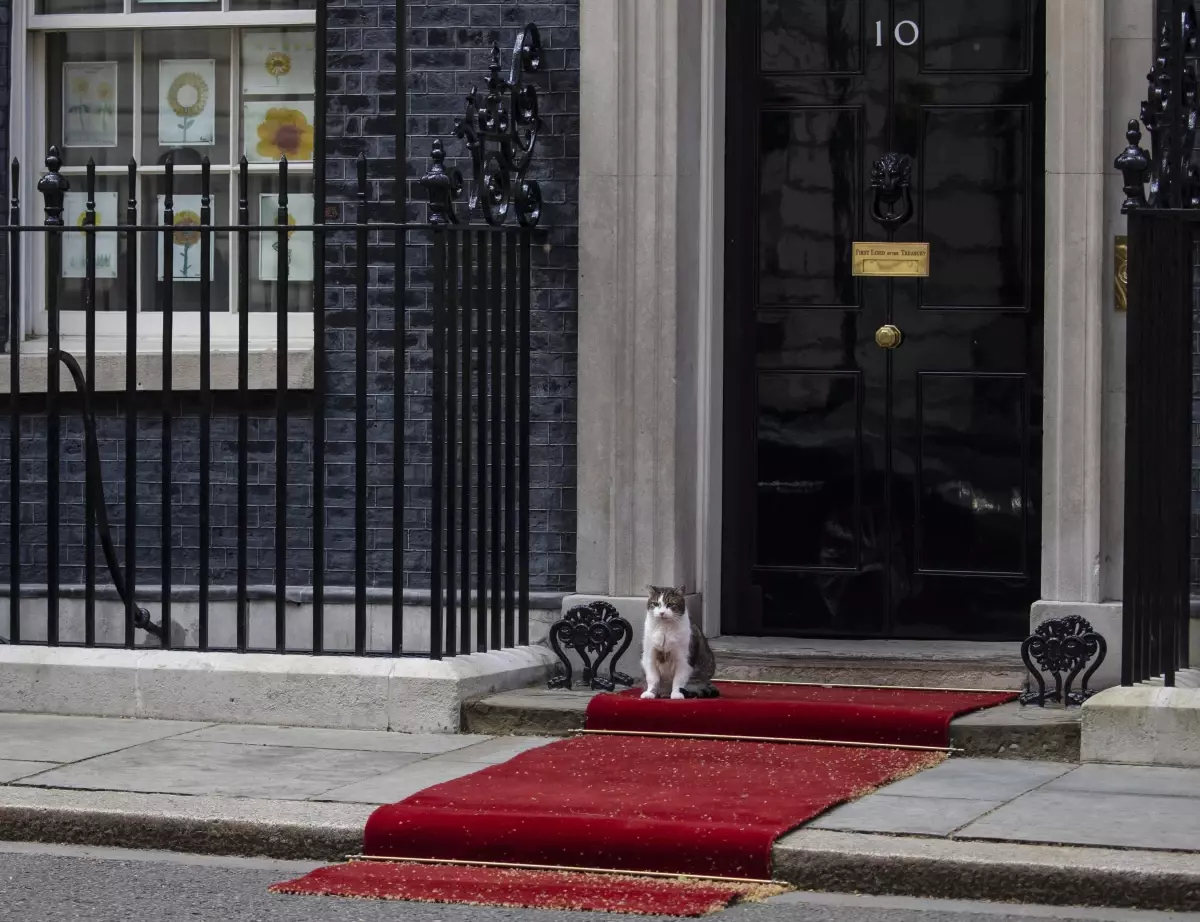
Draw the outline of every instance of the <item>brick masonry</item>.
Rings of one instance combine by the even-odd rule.
[[[470,174],[452,127],[470,87],[485,81],[492,41],[500,41],[506,72],[511,45],[524,22],[538,23],[546,51],[538,84],[544,128],[531,176],[540,181],[547,205],[534,249],[532,332],[532,589],[564,592],[574,587],[579,71],[578,0],[475,2],[408,0],[408,179],[414,183],[425,171],[432,140],[443,137],[452,158]],[[327,21],[325,130],[327,218],[332,223],[354,220],[354,162],[361,151],[368,157],[372,221],[395,219],[396,111],[395,3],[370,0],[330,0]],[[327,585],[351,585],[354,560],[354,237],[332,234],[326,250],[325,503]],[[395,257],[392,235],[376,234],[371,242],[369,287],[368,586],[391,587],[393,431],[397,363],[392,347]],[[403,530],[406,588],[427,588],[429,579],[430,439],[430,271],[425,236],[413,233],[407,248],[406,342],[404,363],[406,519]],[[194,585],[200,580],[198,408],[193,396],[180,395],[173,408],[171,554],[174,585]],[[275,470],[274,394],[253,395],[250,415],[249,583],[274,582]],[[237,405],[231,397],[218,397],[214,412],[209,574],[215,586],[236,582]],[[293,395],[288,438],[288,584],[312,585],[313,419],[310,395]],[[138,409],[138,583],[157,585],[163,563],[161,401],[146,394]],[[22,581],[45,582],[46,523],[45,418],[32,414],[22,423]],[[75,404],[66,403],[62,439],[61,583],[80,584],[84,576],[83,432]],[[106,397],[97,406],[99,438],[114,538],[124,560],[124,426],[122,398]],[[0,437],[0,506],[8,515],[10,439]],[[407,219],[420,222],[426,216],[419,189],[412,185]],[[0,583],[8,580],[8,527],[0,535]]]

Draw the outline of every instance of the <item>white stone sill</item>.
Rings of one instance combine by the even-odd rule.
[[[124,337],[96,337],[95,391],[99,393],[124,392],[126,388],[127,351]],[[20,349],[20,390],[22,394],[41,394],[47,391],[48,339],[38,338],[22,341]],[[201,356],[198,339],[177,337],[174,344],[171,385],[174,392],[194,392],[200,389]],[[238,387],[238,346],[237,341],[213,337],[210,351],[210,386],[213,391],[236,391]],[[274,342],[250,342],[248,352],[248,389],[253,390],[276,390],[278,351]],[[307,391],[314,387],[314,348],[312,339],[297,339],[290,341],[287,353],[288,390]],[[163,386],[161,341],[139,341],[136,357],[137,390],[153,392],[161,391]],[[65,336],[61,338],[61,349],[72,354],[86,374],[86,347],[83,337]],[[0,394],[11,393],[11,354],[0,354]],[[74,381],[65,367],[60,364],[60,393],[74,393]]]

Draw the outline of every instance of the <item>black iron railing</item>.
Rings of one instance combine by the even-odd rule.
[[[1114,163],[1125,179],[1122,212],[1128,214],[1128,296],[1125,463],[1122,684],[1130,685],[1161,677],[1165,685],[1174,686],[1177,671],[1189,665],[1189,575],[1193,413],[1193,313],[1196,257],[1200,243],[1200,170],[1196,150],[1199,111],[1197,14],[1192,0],[1158,0],[1156,7],[1156,41],[1146,100],[1141,104],[1140,121],[1149,133],[1151,151],[1144,150],[1138,119],[1128,122],[1127,146]]]
[[[169,159],[165,167],[161,222],[140,222],[136,163],[129,163],[129,196],[123,223],[101,225],[97,219],[97,176],[90,162],[85,177],[86,207],[81,224],[63,218],[69,181],[53,148],[38,187],[44,198],[44,223],[23,223],[18,163],[12,162],[7,271],[9,298],[8,492],[0,507],[0,540],[6,540],[8,619],[0,619],[0,635],[10,643],[130,647],[142,643],[202,650],[444,656],[529,642],[531,227],[456,224],[450,198],[439,198],[430,226],[372,221],[366,159],[359,158],[353,223],[299,223],[289,210],[287,161],[280,161],[273,224],[250,224],[248,169],[244,157],[237,175],[237,224],[223,224],[213,218],[213,190],[207,158],[200,173],[201,209],[197,221],[176,222],[177,176]],[[329,414],[325,377],[331,369],[325,313],[325,253],[334,237],[354,244],[352,308],[353,394],[339,405],[339,424],[352,416],[354,524],[352,581],[326,586]],[[236,245],[237,387],[220,398],[236,417],[236,517],[236,565],[232,579],[212,580],[214,466],[214,424],[212,254],[222,236]],[[385,242],[400,249],[422,247],[429,261],[431,324],[428,351],[405,342],[403,279],[396,288],[392,390],[379,388],[372,347],[371,252]],[[251,460],[250,259],[252,235],[276,236],[274,363],[274,466]],[[126,279],[124,390],[103,395],[109,419],[123,416],[124,436],[113,457],[103,457],[97,435],[97,239],[116,234]],[[298,399],[289,386],[289,340],[295,284],[289,284],[290,234],[311,232],[314,243],[313,389]],[[182,396],[175,386],[179,284],[174,277],[175,237],[182,232],[199,253],[198,295],[199,391]],[[148,395],[138,382],[139,315],[136,285],[144,240],[162,239],[155,310],[161,315],[161,388]],[[425,470],[428,615],[406,602],[404,545],[406,454],[414,471]],[[430,440],[409,445],[402,410],[398,408],[388,482],[371,482],[368,469],[379,443],[368,438],[371,402],[387,396],[401,409],[407,392],[428,397]],[[63,544],[64,490],[77,488],[84,492],[82,615],[64,621]],[[159,424],[159,509],[152,536],[139,529],[142,423],[156,416]],[[251,485],[273,481],[274,535],[268,550],[249,545]],[[176,524],[185,521],[198,534],[198,585],[179,586],[173,564]],[[85,267],[76,304],[63,303],[58,291],[65,243],[82,236]],[[20,307],[45,285],[48,332],[38,355],[23,338]],[[289,425],[304,419],[314,445],[302,479],[289,465]],[[368,555],[391,554],[390,613],[379,616],[380,588],[368,581]],[[199,462],[199,489],[195,506],[180,502],[174,464],[182,454]],[[289,527],[294,495],[312,503],[311,542],[296,548]],[[67,309],[82,311],[86,322],[81,357],[63,349],[62,314]],[[82,475],[74,457],[64,458],[64,420],[83,419]],[[139,578],[141,543],[158,534],[158,577],[152,585]],[[195,590],[195,632],[176,636],[174,604]],[[311,556],[312,586],[290,585],[288,564],[298,555]],[[39,360],[45,363],[45,393],[22,393],[23,371]],[[23,462],[23,444],[45,445],[44,483]],[[180,399],[194,399],[199,438],[180,433]],[[273,586],[251,586],[251,554],[271,562]],[[28,285],[21,269],[30,252],[45,254],[39,285]],[[274,598],[274,619],[254,620],[255,597]],[[231,604],[232,630],[217,631],[214,610]],[[346,643],[328,641],[336,603]],[[530,183],[495,193],[491,203],[511,193],[526,202]],[[116,626],[99,609],[120,598]],[[461,180],[443,168],[440,144],[434,166],[461,188]],[[67,367],[74,390],[64,390],[59,366]],[[311,598],[311,607],[291,604],[297,594]],[[379,510],[391,514],[386,528],[379,529]]]

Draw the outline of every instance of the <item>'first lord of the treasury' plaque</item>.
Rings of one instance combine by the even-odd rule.
[[[853,275],[871,277],[907,277],[911,278],[928,277],[930,244],[924,243],[854,242],[853,247]]]

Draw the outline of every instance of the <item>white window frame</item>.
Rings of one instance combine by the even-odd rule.
[[[12,27],[12,88],[10,156],[21,159],[21,218],[23,224],[40,224],[44,219],[43,202],[36,184],[45,171],[47,120],[45,34],[53,31],[128,30],[138,36],[146,29],[231,29],[230,93],[240,92],[240,28],[316,27],[316,10],[229,10],[230,0],[222,0],[222,11],[132,13],[135,0],[124,0],[125,13],[67,14],[35,14],[36,0],[14,0]],[[47,337],[45,249],[37,240],[41,235],[24,235],[21,258],[22,304],[9,307],[19,311],[23,339],[32,340]],[[230,271],[229,309],[211,312],[212,353],[237,351],[239,315],[236,311],[236,272]],[[238,108],[230,111],[230,164],[211,170],[214,177],[228,177],[228,202],[219,203],[214,223],[233,224],[237,185]],[[126,311],[96,312],[97,353],[125,355],[126,349]],[[249,312],[249,350],[253,357],[278,350],[276,312]],[[173,350],[198,352],[200,313],[175,310],[173,314]],[[311,352],[313,345],[313,311],[288,312],[288,353]],[[162,312],[138,310],[138,352],[161,352],[163,332]],[[84,355],[85,311],[59,309],[60,333],[76,355]],[[83,191],[84,167],[62,169],[71,182],[73,191]],[[278,164],[248,164],[252,175],[278,175]],[[296,164],[295,174],[314,177],[318,163]],[[128,167],[97,167],[97,175],[125,175]],[[162,167],[143,167],[139,156],[138,176],[164,172]],[[140,107],[141,81],[135,77],[133,106]],[[176,175],[200,172],[198,167],[175,167]],[[324,131],[323,119],[318,111],[314,128]],[[134,137],[136,157],[145,139]],[[139,208],[144,210],[142,187],[139,182]],[[232,258],[235,244],[231,234],[230,251]],[[135,37],[135,62],[140,41]],[[315,271],[323,271],[318,257]]]

